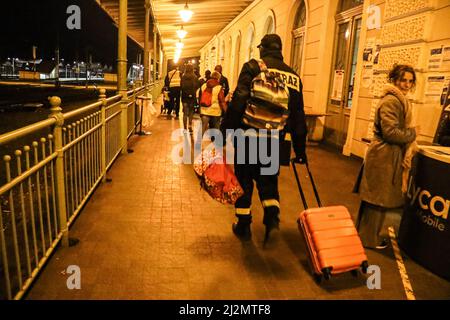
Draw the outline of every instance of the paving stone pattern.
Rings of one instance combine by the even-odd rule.
[[[232,234],[231,225],[235,219],[233,207],[220,204],[200,189],[199,181],[190,165],[173,163],[171,157],[172,149],[178,142],[170,140],[172,131],[180,126],[179,120],[169,120],[160,115],[151,128],[152,135],[132,137],[128,146],[135,152],[120,157],[108,173],[113,182],[102,184],[98,188],[70,230],[70,235],[79,239],[80,243],[74,247],[58,248],[28,294],[26,299],[406,299],[397,266],[391,249],[378,252],[367,250],[370,263],[380,265],[382,272],[382,290],[369,290],[366,286],[366,276],[360,274],[358,278],[343,274],[319,285],[314,282],[309,269],[307,254],[296,224],[297,214],[303,210],[291,168],[283,167],[280,174],[281,218],[281,230],[274,235],[266,248],[262,246],[264,231],[262,220],[262,207],[255,191],[253,201],[252,242],[242,243]],[[361,161],[343,156],[335,151],[316,146],[308,148],[309,161],[324,205],[344,204],[355,216],[359,203],[358,196],[351,192]],[[450,295],[450,284],[409,260],[405,259],[412,272],[410,277],[418,299],[448,299]],[[81,290],[68,290],[66,283],[68,276],[65,271],[69,265],[79,265],[81,272]],[[308,199],[314,207],[311,187],[305,184]],[[303,181],[307,181],[304,168],[299,168]]]

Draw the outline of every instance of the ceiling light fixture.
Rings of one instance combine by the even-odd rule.
[[[184,30],[183,25],[180,26],[182,27],[178,30],[176,32],[179,38],[182,39],[186,36],[187,32],[187,31]]]
[[[188,22],[191,18],[193,14],[194,13],[190,10],[189,9],[187,2],[187,0],[184,9],[179,11],[179,14],[181,18],[184,22]]]
[[[178,49],[182,49],[184,47],[184,43],[179,40],[176,44],[176,48]]]

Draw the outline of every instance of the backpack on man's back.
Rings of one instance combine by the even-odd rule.
[[[242,122],[246,125],[256,129],[271,129],[282,130],[286,124],[289,114],[289,91],[280,76],[268,70],[263,60],[257,61],[260,72],[252,81],[251,86],[250,97],[247,101],[245,111],[243,115]]]

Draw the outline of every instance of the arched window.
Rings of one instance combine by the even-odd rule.
[[[233,67],[231,56],[232,58],[232,38],[230,35],[228,42],[227,56],[228,58],[226,63],[228,72],[226,73],[231,76],[233,71],[232,69],[232,65]]]
[[[304,1],[302,0],[298,9],[295,17],[294,24],[292,32],[293,40],[292,42],[291,61],[292,68],[300,75],[300,72],[302,61],[304,42],[305,35],[306,15],[306,9]]]
[[[206,53],[205,51],[205,58],[204,60],[205,70],[209,70],[209,49]]]
[[[240,52],[241,40],[241,36],[239,33],[236,39],[235,49],[234,62],[234,66],[235,70],[234,71],[234,83],[238,83],[237,82],[239,76],[240,66]]]
[[[275,26],[274,15],[272,11],[270,11],[270,13],[266,20],[264,27],[264,31],[263,34],[271,34],[275,33]]]
[[[223,63],[225,59],[225,41],[224,39],[221,43],[220,52],[220,64],[224,64]]]
[[[296,16],[294,22],[294,30],[305,26],[306,22],[306,9],[304,1],[302,0],[300,5],[297,11]]]
[[[216,64],[216,47],[213,46],[211,49],[210,54],[210,59],[209,70],[213,70]]]
[[[247,40],[248,50],[246,58],[247,61],[254,57],[254,55],[255,49],[254,51],[255,29],[253,23],[251,23],[248,28],[247,35]]]

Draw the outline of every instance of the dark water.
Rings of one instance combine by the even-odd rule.
[[[0,135],[40,121],[47,119],[50,114],[49,96],[59,96],[62,101],[62,112],[68,112],[89,104],[98,100],[99,93],[96,89],[74,88],[64,88],[12,85],[0,85]],[[13,218],[8,194],[0,195],[0,205],[3,222],[3,231],[7,241],[7,252],[13,292],[19,288],[13,245],[12,225],[13,219],[17,227],[18,239],[17,237],[19,247],[24,248],[24,233],[28,234],[31,252],[35,251],[31,245],[33,237],[30,222],[33,217],[36,222],[36,230],[45,229],[45,235],[50,234],[47,225],[56,226],[57,222],[54,218],[53,204],[48,208],[42,204],[44,215],[40,220],[36,209],[32,218],[28,205],[31,196],[33,202],[38,201],[44,203],[44,179],[50,184],[50,171],[45,178],[41,171],[39,178],[41,193],[41,199],[37,198],[37,176],[33,176],[30,185],[32,189],[31,194],[28,189],[28,180],[21,186],[16,186],[13,190],[14,196],[13,205],[16,211]],[[14,155],[15,150],[22,150],[25,145],[31,146],[33,141],[37,141],[51,133],[50,127],[0,146],[0,187],[6,183],[5,166],[2,156],[9,155],[14,159],[11,163],[11,174],[13,178],[17,175],[17,168]],[[0,259],[0,300],[5,298],[5,280],[2,275],[4,266]],[[24,110],[20,105],[25,103],[41,103],[43,107],[33,110]],[[20,256],[23,279],[27,278],[26,261],[23,249]],[[39,245],[37,255],[42,258],[44,250],[40,233],[38,231],[37,238]],[[21,210],[22,202],[18,196],[23,188],[25,211]],[[31,261],[32,269],[36,264],[35,255],[31,254]],[[109,90],[107,96],[113,95],[115,91]],[[76,119],[70,119],[70,123],[86,115],[81,115]],[[54,197],[50,189],[50,200]],[[49,239],[45,238],[47,249]],[[26,215],[25,223],[22,215]],[[38,222],[42,221],[42,225]]]
[[[56,96],[61,98],[62,102],[61,106],[64,112],[70,111],[98,100],[99,94],[98,90],[92,88],[86,89],[82,87],[78,88],[63,88],[13,85],[0,85],[0,135],[27,125],[46,119],[50,113],[50,105],[47,97]],[[19,106],[15,106],[26,103],[41,103],[43,107],[35,110],[25,111]],[[107,90],[107,96],[111,96],[115,93],[113,90]]]
[[[61,106],[63,113],[71,111],[97,101],[99,96],[98,90],[91,88],[87,89],[83,88],[62,88],[29,86],[9,85],[0,86],[0,135],[20,128],[43,120],[47,119],[50,114],[50,105],[48,99],[51,96],[59,96],[62,101]],[[8,144],[0,146],[0,158],[12,152],[16,149],[23,148],[24,145],[29,144],[38,139],[51,133],[43,131],[39,133],[30,135],[10,142]],[[41,103],[43,107],[33,110],[25,110],[19,106],[13,106],[25,103]],[[107,97],[115,94],[115,90],[107,90]],[[72,118],[70,121],[77,120]]]
[[[62,101],[61,107],[63,113],[71,111],[97,101],[99,94],[98,90],[91,88],[87,89],[83,88],[62,88],[12,85],[0,85],[0,135],[34,123],[47,119],[50,114],[50,105],[48,101],[48,96],[59,96]],[[5,169],[3,159],[4,155],[10,155],[14,160],[14,154],[15,150],[22,150],[25,145],[31,146],[33,141],[38,141],[43,137],[47,138],[51,132],[49,127],[39,131],[9,142],[0,146],[0,186],[5,182]],[[25,111],[18,106],[13,106],[26,103],[40,103],[44,106],[35,110],[29,110]],[[88,115],[82,114],[76,118],[70,119],[70,123]],[[115,90],[107,90],[107,97],[111,96],[115,94]]]

